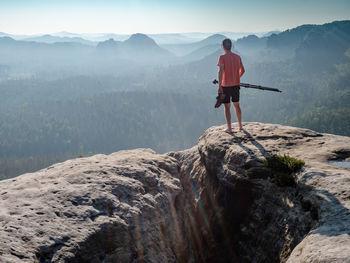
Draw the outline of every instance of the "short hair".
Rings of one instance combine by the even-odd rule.
[[[222,46],[227,50],[231,50],[232,46],[232,44],[231,40],[227,38],[228,39],[224,39],[222,43]]]

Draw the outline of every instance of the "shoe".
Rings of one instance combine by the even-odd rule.
[[[219,93],[217,97],[216,98],[216,102],[214,106],[215,108],[219,108],[221,105],[223,100],[225,99],[226,95],[222,93]]]

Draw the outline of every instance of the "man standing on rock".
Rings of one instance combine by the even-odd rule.
[[[242,63],[240,56],[235,53],[231,51],[232,43],[230,39],[224,39],[222,44],[225,54],[220,56],[218,62],[219,70],[218,74],[219,86],[218,92],[222,93],[226,96],[223,100],[226,120],[227,122],[227,128],[224,132],[232,133],[231,121],[230,102],[231,97],[235,109],[236,115],[238,122],[240,131],[242,130],[241,111],[239,103],[240,91],[240,77],[244,74],[245,70]]]

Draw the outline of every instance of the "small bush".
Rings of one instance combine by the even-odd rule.
[[[277,185],[282,186],[291,186],[295,185],[295,177],[294,173],[303,167],[305,163],[304,161],[291,157],[287,155],[281,155],[275,154],[270,156],[263,160],[264,165],[267,167],[272,169],[273,171],[274,178]]]
[[[291,173],[295,172],[302,168],[304,166],[305,162],[303,161],[287,155],[281,155],[275,154],[266,158],[264,161],[265,166],[266,166],[273,169],[274,170],[282,172]]]

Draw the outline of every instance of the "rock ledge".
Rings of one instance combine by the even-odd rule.
[[[309,130],[272,124],[246,123],[244,132],[235,132],[232,136],[223,132],[223,126],[209,128],[199,139],[197,146],[184,151],[158,154],[149,149],[139,149],[70,160],[30,174],[26,174],[0,182],[0,262],[211,262],[350,262],[350,169],[330,165],[329,160],[345,159],[350,157],[350,137],[322,134]],[[298,184],[293,187],[278,187],[268,176],[246,177],[248,169],[263,170],[260,160],[271,153],[287,154],[305,161],[307,165],[297,174]]]

